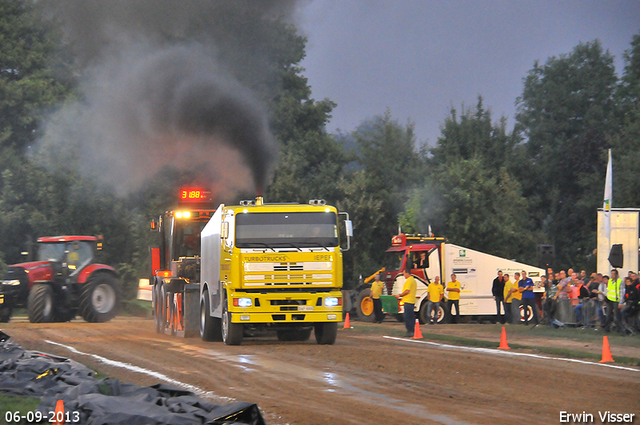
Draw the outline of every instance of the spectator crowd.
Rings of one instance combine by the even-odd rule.
[[[541,299],[543,322],[551,327],[563,327],[566,323],[584,328],[602,329],[606,332],[614,330],[624,335],[631,335],[638,331],[640,324],[638,316],[640,309],[640,280],[637,273],[629,271],[626,277],[620,278],[618,270],[613,269],[610,276],[594,273],[589,276],[583,269],[579,274],[572,269],[555,272],[549,267],[546,275],[541,277],[544,292]],[[499,271],[493,282],[492,291],[496,304],[497,318],[502,323],[508,322],[519,323],[523,318],[526,325],[531,319],[536,326],[540,323],[531,279],[526,277],[526,272],[515,273],[512,281],[509,275]]]

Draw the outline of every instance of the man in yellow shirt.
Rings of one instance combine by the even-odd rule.
[[[451,274],[451,281],[447,283],[447,288],[446,288],[448,300],[447,302],[448,306],[449,314],[452,319],[452,323],[458,323],[460,317],[459,308],[459,303],[461,288],[460,282],[457,279],[455,274]],[[452,312],[452,307],[455,306],[456,312],[455,318],[453,317]]]
[[[384,282],[380,281],[380,275],[381,274],[377,273],[374,278],[375,279],[371,287],[371,297],[373,301],[374,313],[374,323],[382,323],[384,317],[382,309],[382,302],[380,298],[383,291],[384,286]]]
[[[512,307],[513,293],[512,289],[514,288],[514,284],[510,280],[509,274],[504,274],[505,284],[504,288],[504,292],[505,314],[507,323],[512,323]]]
[[[514,281],[510,290],[511,295],[511,313],[512,323],[518,324],[521,320],[520,307],[522,298],[522,294],[519,288],[520,276],[521,276],[519,272],[515,272],[514,277],[515,281]]]
[[[427,316],[429,319],[429,324],[433,324],[437,322],[440,303],[444,296],[444,289],[441,283],[440,284],[439,276],[434,277],[434,281],[429,284],[427,289],[428,293]],[[434,313],[433,318],[431,314],[432,310]]]
[[[406,269],[402,272],[405,279],[403,290],[400,294],[395,295],[396,299],[400,300],[403,302],[405,326],[408,332],[403,337],[414,337],[415,321],[415,308],[417,284],[411,273],[411,269]]]

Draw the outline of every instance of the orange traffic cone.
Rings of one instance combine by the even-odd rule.
[[[607,336],[603,336],[603,341],[602,360],[598,363],[614,362],[613,358],[612,357]]]
[[[63,400],[58,400],[56,405],[53,422],[50,424],[55,425],[64,425],[66,421],[65,422],[64,407]]]
[[[423,336],[421,332],[418,319],[416,319],[414,330],[414,336],[411,338],[416,339],[422,339],[423,337]]]
[[[349,329],[351,328],[350,324],[350,320],[349,311],[348,313],[347,311],[346,316],[343,329]]]
[[[505,327],[503,325],[502,329],[500,345],[498,348],[501,349],[510,349],[510,347],[508,345],[507,340]]]

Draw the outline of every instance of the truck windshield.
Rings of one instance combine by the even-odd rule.
[[[65,245],[64,241],[59,243],[43,243],[39,244],[38,249],[38,261],[43,261],[62,262],[65,256]]]
[[[405,251],[396,251],[390,252],[385,253],[385,257],[384,266],[386,270],[394,270],[392,271],[400,270],[402,266],[402,263]]]
[[[335,247],[339,245],[336,213],[330,212],[297,212],[295,213],[241,213],[236,215],[236,227],[235,238],[236,246],[240,248],[281,247],[291,247],[295,248],[310,247]]]
[[[205,221],[177,220],[174,231],[174,251],[173,260],[177,259],[181,257],[192,257],[200,254],[200,234],[207,222]]]

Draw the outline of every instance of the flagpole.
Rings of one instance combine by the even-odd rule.
[[[608,149],[608,160],[605,183],[604,198],[603,203],[604,219],[605,233],[608,243],[608,247],[609,253],[612,245],[611,240],[611,219],[612,197],[612,164],[611,149]]]

